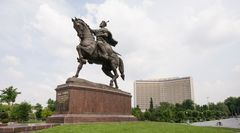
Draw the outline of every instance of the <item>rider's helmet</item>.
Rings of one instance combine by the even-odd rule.
[[[105,22],[107,21],[102,21],[99,26],[99,27],[103,28],[107,26],[107,22],[108,22],[110,21]]]

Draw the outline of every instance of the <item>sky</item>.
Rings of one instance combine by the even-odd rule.
[[[240,13],[240,0],[167,0],[88,0],[0,0],[0,89],[4,89],[12,85],[17,88],[21,93],[17,98],[17,102],[25,101],[33,104],[37,103],[46,104],[48,98],[55,99],[55,89],[57,85],[64,84],[66,79],[73,76],[77,68],[77,54],[76,47],[79,42],[76,32],[73,28],[71,18],[76,17],[83,19],[92,29],[97,29],[101,20],[109,20],[107,28],[112,32],[113,37],[120,43],[113,49],[123,55],[120,57],[124,60],[126,80],[118,79],[120,89],[129,92],[133,94],[133,81],[141,79],[156,79],[174,77],[183,77],[190,76],[193,78],[194,94],[194,101],[198,104],[205,104],[208,102],[220,102],[230,96],[240,97]],[[94,82],[108,84],[110,79],[101,71],[101,65],[85,65],[80,73],[80,77]]]

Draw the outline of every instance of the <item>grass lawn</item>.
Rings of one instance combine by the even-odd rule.
[[[60,126],[55,127],[38,131],[35,133],[233,133],[240,132],[240,129],[217,128],[209,127],[199,127],[181,124],[170,123],[156,122],[117,122],[115,123],[98,123],[78,124],[72,124]]]

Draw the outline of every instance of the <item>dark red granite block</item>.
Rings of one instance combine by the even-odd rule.
[[[47,122],[52,123],[70,123],[87,122],[110,121],[131,121],[137,119],[131,115],[131,94],[102,84],[93,83],[83,79],[71,78],[67,80],[66,84],[60,85],[56,88],[56,113],[52,116],[47,119]],[[76,118],[71,117],[75,116]]]

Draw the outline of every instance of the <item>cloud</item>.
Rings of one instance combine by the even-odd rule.
[[[199,12],[197,12],[190,16],[189,17],[185,23],[187,28],[186,44],[190,44],[195,46],[198,48],[203,48],[205,49],[212,46],[217,47],[220,45],[229,45],[240,41],[240,39],[237,37],[240,33],[240,21],[239,17],[236,16],[230,12],[220,3],[216,4],[211,7],[206,9]]]
[[[15,79],[20,79],[24,78],[24,73],[23,72],[16,69],[12,67],[10,67],[6,70],[6,74],[9,78],[10,76],[10,79],[14,80]]]
[[[233,69],[232,68],[233,72],[235,72],[240,73],[240,65],[235,65]]]
[[[20,60],[16,57],[11,55],[6,55],[2,60],[2,62],[8,65],[13,66],[11,65],[15,66],[20,64]]]
[[[219,67],[220,63],[224,63],[225,59],[222,58],[235,58],[230,56],[226,57],[228,52],[224,50],[236,47],[240,41],[238,36],[240,29],[239,24],[240,20],[238,15],[230,11],[230,7],[226,7],[224,3],[218,2],[198,2],[198,4],[191,2],[176,2],[174,5],[172,2],[152,1],[144,7],[144,1],[140,1],[132,3],[127,1],[117,1],[107,0],[100,4],[86,4],[87,15],[82,18],[86,19],[91,27],[97,27],[101,20],[111,20],[108,24],[108,28],[112,33],[114,38],[118,40],[119,44],[114,49],[122,54],[126,68],[126,76],[129,77],[129,82],[123,84],[131,92],[132,81],[139,79],[148,79],[165,77],[188,76],[192,76],[194,79],[196,92],[195,96],[198,103],[204,103],[203,97],[207,94],[211,95],[215,95],[216,92],[206,90],[212,88],[219,89],[220,91],[218,97],[214,97],[214,101],[215,101],[228,97],[224,92],[227,88],[221,86],[220,82],[226,84],[230,82],[222,77],[222,78],[216,81],[219,78],[213,74],[222,76],[227,74],[224,67]],[[213,75],[209,76],[205,76],[207,72]],[[235,90],[233,85],[230,89],[231,90]],[[236,63],[238,61],[232,61]],[[209,84],[215,84],[212,86]]]
[[[74,39],[75,33],[72,29],[72,25],[71,18],[63,14],[61,14],[56,10],[50,7],[51,6],[45,3],[40,5],[38,10],[35,16],[34,21],[32,21],[32,25],[36,30],[40,32],[39,34],[39,38],[41,38],[44,44],[42,44],[45,48],[47,50],[57,56],[62,57],[69,57],[73,56],[72,47],[76,45],[77,43],[76,39]]]
[[[21,64],[20,59],[15,56],[11,55],[6,55],[2,60],[3,63],[6,68],[4,72],[2,73],[5,73],[6,76],[4,77],[9,77],[9,78],[14,80],[15,79],[20,79],[24,78],[24,73],[22,71],[18,70],[18,68]]]
[[[224,1],[166,1],[132,0],[134,1],[107,0],[100,2],[71,2],[63,0],[61,1],[33,1],[29,2],[7,1],[0,1],[0,17],[5,19],[0,20],[0,52],[2,65],[0,66],[0,70],[3,77],[0,82],[0,87],[12,85],[21,88],[22,93],[18,100],[39,101],[45,103],[49,97],[55,98],[55,93],[54,88],[59,84],[64,83],[67,78],[73,76],[78,64],[76,60],[77,53],[75,48],[79,41],[75,31],[72,26],[71,17],[79,17],[89,24],[91,28],[98,28],[99,23],[103,20],[110,20],[107,28],[112,32],[113,37],[120,43],[113,49],[121,54],[125,64],[126,81],[119,80],[119,85],[124,91],[133,92],[133,81],[137,79],[149,79],[186,76],[192,76],[194,80],[195,95],[197,103],[202,103],[206,102],[205,97],[207,95],[214,101],[223,99],[230,95],[238,95],[236,88],[239,88],[239,76],[236,76],[238,72],[240,62],[235,58],[240,56],[239,53],[240,11],[238,7],[238,2]],[[80,73],[80,78],[84,78],[91,81],[108,84],[110,79],[101,70],[101,66],[97,65],[85,65]],[[31,98],[27,97],[31,94]],[[217,91],[218,96],[215,96]]]

